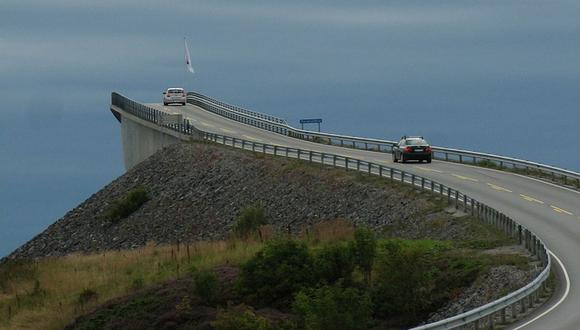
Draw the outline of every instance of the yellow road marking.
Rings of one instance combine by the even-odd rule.
[[[434,172],[439,173],[443,173],[443,171],[433,169],[424,167],[419,167],[421,166],[417,167],[418,169],[426,171]]]
[[[203,125],[209,127],[216,127],[213,125],[208,123],[201,121],[203,122],[199,122]]]
[[[568,211],[553,205],[550,205],[551,207],[555,212],[569,214],[567,215],[572,215],[574,214]]]
[[[261,142],[261,140],[251,136],[246,135],[242,135],[242,137],[248,140],[259,142]]]
[[[237,132],[228,129],[222,128],[221,127],[221,131],[232,134],[236,133]]]
[[[537,203],[542,204],[544,204],[544,202],[540,200],[534,198],[523,194],[520,194],[520,195],[523,199],[528,201]]]
[[[462,180],[465,180],[475,182],[479,182],[479,180],[472,178],[456,174],[453,174],[451,175]]]
[[[494,184],[488,183],[486,184],[491,187],[491,188],[495,190],[507,192],[511,193],[514,191],[509,190],[509,189],[498,186]]]

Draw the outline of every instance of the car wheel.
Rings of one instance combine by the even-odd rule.
[[[401,162],[402,163],[406,163],[407,159],[406,161],[404,153],[401,153],[401,160],[400,158]]]
[[[169,105],[165,102],[162,104],[165,106]]]
[[[431,163],[432,159],[431,157],[428,157],[426,160],[427,163]]]
[[[182,105],[185,106],[186,104],[186,102],[183,102]]]

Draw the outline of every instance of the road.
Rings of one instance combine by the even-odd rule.
[[[336,154],[369,161],[400,169],[430,178],[460,191],[504,213],[527,227],[540,237],[555,256],[554,264],[559,267],[559,259],[565,268],[558,271],[562,274],[566,273],[569,277],[569,283],[563,278],[558,295],[534,314],[538,315],[550,311],[527,325],[527,321],[521,322],[511,327],[518,329],[523,325],[522,329],[580,329],[580,286],[580,257],[575,255],[580,252],[580,193],[554,184],[516,174],[467,165],[433,160],[432,164],[420,163],[393,163],[389,154],[319,144],[287,137],[227,119],[192,105],[180,106],[165,106],[157,104],[147,104],[157,109],[169,112],[181,112],[193,125],[202,130],[253,141]]]

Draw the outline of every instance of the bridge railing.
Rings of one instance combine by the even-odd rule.
[[[230,119],[280,134],[309,141],[365,150],[390,153],[396,141],[368,138],[303,130],[290,126],[282,119],[272,119],[263,114],[255,115],[256,113],[246,110],[244,112],[232,110],[232,106],[220,101],[215,100],[197,93],[189,92],[188,97],[188,102],[209,111]],[[435,146],[433,150],[433,158],[438,160],[483,166],[504,170],[513,171],[521,174],[535,176],[553,181],[553,182],[574,188],[580,189],[580,173],[527,160],[479,152]]]
[[[447,200],[449,204],[500,230],[506,235],[514,239],[534,256],[541,266],[541,270],[532,282],[521,288],[499,299],[464,313],[436,322],[419,326],[413,329],[449,329],[464,326],[474,326],[477,330],[481,327],[491,327],[495,324],[517,319],[517,315],[525,313],[527,308],[533,307],[545,290],[546,281],[550,275],[551,265],[551,257],[545,244],[533,232],[501,212],[457,190],[425,177],[394,168],[375,163],[334,154],[262,143],[203,131],[193,127],[187,120],[184,124],[163,126],[181,133],[194,134],[200,139],[236,148],[270,155],[296,159],[333,167],[362,172],[371,175],[375,175],[389,180],[411,185],[417,189],[425,190],[438,195]],[[146,121],[158,124],[158,110],[140,104],[113,92],[112,104]],[[509,308],[511,317],[508,321],[507,313]]]
[[[194,98],[205,101],[205,102],[212,103],[220,107],[225,108],[231,111],[252,116],[256,118],[267,120],[275,123],[282,124],[287,124],[286,120],[279,118],[270,115],[248,110],[237,106],[231,105],[226,103],[198,93],[194,92],[188,92],[187,94],[188,98]]]

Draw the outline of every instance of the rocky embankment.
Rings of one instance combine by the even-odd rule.
[[[228,148],[195,143],[173,145],[155,154],[103,188],[11,254],[8,258],[21,258],[59,256],[75,252],[94,252],[116,249],[129,249],[144,246],[147,242],[172,243],[225,238],[242,209],[257,204],[264,205],[270,223],[280,230],[290,229],[295,233],[304,227],[321,221],[340,218],[379,229],[387,227],[402,237],[430,237],[440,239],[453,239],[468,234],[464,223],[437,209],[433,197],[398,185],[381,184],[353,172],[306,165],[295,160],[267,157]],[[109,205],[137,186],[145,187],[151,199],[138,210],[116,224],[104,219],[103,214]]]
[[[241,211],[250,206],[260,204],[265,208],[268,220],[278,230],[296,233],[324,220],[345,219],[359,225],[363,224],[394,237],[409,238],[429,238],[443,240],[468,240],[480,236],[477,221],[445,212],[442,202],[433,195],[416,191],[410,187],[353,172],[307,164],[299,161],[255,154],[226,147],[200,143],[172,145],[152,156],[109,184],[8,256],[13,259],[59,256],[77,252],[90,253],[118,249],[130,249],[145,246],[148,242],[163,243],[187,242],[226,238]],[[453,315],[493,300],[528,283],[538,271],[534,269],[522,269],[512,266],[501,266],[493,268],[431,317],[432,321]],[[144,187],[150,199],[128,217],[117,222],[106,219],[104,214],[108,207],[137,187]],[[493,239],[495,234],[487,229],[483,232]]]

